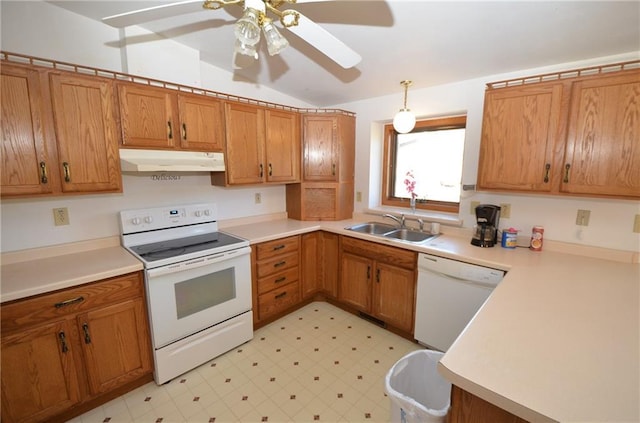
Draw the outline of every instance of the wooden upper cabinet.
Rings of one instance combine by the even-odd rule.
[[[599,197],[640,198],[640,91],[640,70],[635,69],[569,78],[502,88],[491,88],[486,91],[478,176],[478,190],[489,190],[578,195]]]
[[[543,192],[551,192],[554,186],[552,178],[558,178],[558,173],[554,161],[556,156],[555,147],[558,140],[563,88],[563,83],[548,83],[492,90],[486,92],[479,164],[478,189],[521,190]]]
[[[226,155],[225,160],[227,184],[255,184],[263,182],[266,169],[264,158],[264,141],[265,137],[264,116],[264,109],[256,106],[233,103],[226,103],[225,108],[226,132]]]
[[[2,131],[2,152],[1,191],[3,196],[12,195],[23,195],[46,194],[60,190],[57,170],[55,141],[50,124],[50,103],[46,92],[47,86],[46,72],[3,63],[0,69],[0,90],[2,94],[1,109]]]
[[[561,188],[562,192],[581,194],[593,194],[626,197],[640,197],[640,70],[612,76],[607,76],[575,82],[572,87],[572,91],[568,133]]]
[[[249,104],[226,102],[225,107],[225,123],[226,137],[225,172],[213,172],[211,180],[214,185],[231,185],[298,182],[300,178],[300,150],[299,117],[297,113],[271,109]]]
[[[225,131],[224,124],[224,105],[222,101],[213,98],[187,94],[177,94],[180,125],[180,144],[182,148],[187,150],[210,151],[223,151]]]
[[[180,135],[177,125],[177,114],[175,102],[175,93],[163,88],[158,88],[132,84],[118,84],[118,90],[122,131],[122,147],[139,147],[151,149],[162,149],[173,148],[177,145],[176,141]]]
[[[50,73],[50,83],[56,139],[57,138],[59,167],[63,192],[118,192],[122,190],[118,145],[119,134],[117,121],[117,108],[113,82],[107,79],[81,76],[69,73]]]
[[[338,162],[339,158],[338,143],[338,131],[337,116],[305,115],[303,119],[304,163],[304,181],[338,181]]]
[[[299,117],[298,113],[266,109],[265,114],[265,126],[266,132],[265,149],[267,168],[266,180],[269,182],[295,182],[300,180],[300,136]]]

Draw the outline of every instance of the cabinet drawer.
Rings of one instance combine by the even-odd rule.
[[[256,247],[257,259],[262,260],[282,254],[297,252],[299,249],[299,236],[294,236],[258,244]]]
[[[96,307],[136,297],[142,297],[144,288],[141,273],[137,272],[71,288],[22,300],[11,302],[1,307],[1,313],[2,331],[9,331],[41,323],[72,314],[76,314]]]
[[[268,275],[298,266],[299,260],[299,255],[297,251],[290,254],[274,257],[270,259],[258,262],[257,265],[257,277],[262,278]]]
[[[300,291],[298,282],[294,282],[272,291],[265,294],[260,295],[258,299],[260,319],[264,319],[288,308],[300,302]]]
[[[299,280],[299,269],[296,265],[296,267],[286,270],[286,271],[277,273],[258,280],[258,294],[262,294],[272,290],[283,286],[288,284]]]
[[[342,236],[342,250],[348,252],[373,259],[409,269],[414,270],[417,264],[417,253],[399,248],[386,246],[345,236]]]

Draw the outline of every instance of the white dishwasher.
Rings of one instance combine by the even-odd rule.
[[[442,351],[447,351],[454,341],[458,337],[504,276],[505,271],[480,266],[426,254],[419,254],[415,328],[415,339],[424,345]]]

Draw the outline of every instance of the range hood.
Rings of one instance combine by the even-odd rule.
[[[125,172],[154,172],[158,171],[177,172],[216,172],[225,170],[224,159],[223,153],[215,152],[203,152],[156,150],[128,149],[120,149],[121,169]]]

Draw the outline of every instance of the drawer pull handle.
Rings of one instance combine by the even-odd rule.
[[[67,353],[68,351],[68,347],[67,347],[65,334],[62,330],[59,334],[59,336],[61,343],[61,350],[63,353]]]
[[[84,297],[81,296],[76,298],[64,301],[54,304],[55,308],[59,308],[63,307],[82,302],[83,300],[84,302]]]
[[[284,277],[281,277],[277,279],[273,282],[278,283],[285,281],[286,279],[286,277],[282,276]]]
[[[46,165],[47,164],[43,161],[42,160],[39,164],[41,171],[41,182],[42,184],[46,184],[48,181]]]
[[[545,166],[545,170],[544,183],[548,183],[549,181],[549,173],[551,165],[548,162]]]
[[[273,251],[281,250],[282,249],[286,247],[284,246],[286,245],[283,244],[273,247]]]
[[[275,296],[275,299],[279,299],[285,297],[287,294],[286,290],[285,292],[279,294]]]
[[[91,344],[91,338],[89,332],[88,324],[86,323],[84,323],[82,327],[83,329],[84,334],[84,338],[85,344]]]
[[[66,183],[71,181],[70,172],[70,166],[68,162],[63,162],[64,179]]]
[[[567,163],[565,166],[565,174],[563,182],[565,183],[569,183],[569,172],[571,165]]]
[[[274,264],[274,267],[280,267],[286,264],[286,261],[281,261],[279,262]]]

